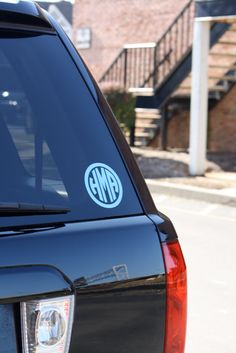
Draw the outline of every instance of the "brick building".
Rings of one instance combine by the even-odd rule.
[[[96,78],[99,79],[114,59],[125,44],[149,42],[156,42],[183,7],[189,0],[104,0],[100,1],[94,0],[75,0],[73,15],[74,41],[81,54]],[[77,31],[83,28],[89,28],[91,31],[91,44],[90,48],[80,49],[77,43]]]
[[[158,75],[159,85],[154,86],[150,80],[145,84],[136,83],[136,92],[134,82],[124,88],[128,89],[132,88],[138,98],[136,120],[136,144],[158,146],[163,145],[163,136],[165,135],[165,147],[182,148],[188,148],[189,124],[189,102],[191,87],[191,46],[183,45],[188,36],[192,37],[192,15],[188,10],[181,12],[191,1],[187,0],[92,0],[75,0],[73,15],[73,39],[76,46],[97,80],[99,80],[126,44],[143,43],[156,43],[171,24],[171,29],[162,42],[149,51],[155,52],[156,47],[161,67],[151,69]],[[214,151],[227,151],[236,152],[236,78],[236,24],[232,23],[227,27],[223,24],[218,23],[212,33],[214,41],[209,58],[209,102],[208,149]],[[127,73],[139,76],[144,64],[140,62],[147,52],[134,48],[121,55],[126,54],[129,60]],[[116,61],[109,80],[123,69]],[[139,51],[139,59],[134,66],[133,61]],[[161,128],[166,125],[166,134],[162,134]],[[173,23],[179,13],[179,20]],[[141,86],[143,93],[138,95]],[[147,60],[154,61],[150,55]],[[154,102],[159,102],[157,108]]]

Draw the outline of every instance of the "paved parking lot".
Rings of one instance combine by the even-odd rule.
[[[184,353],[236,353],[235,345],[236,329],[235,321],[236,315],[236,304],[235,304],[236,292],[236,208],[216,204],[212,204],[205,202],[162,195],[152,194],[159,210],[167,214],[172,220],[178,233],[185,256],[188,269],[188,323],[186,349]]]

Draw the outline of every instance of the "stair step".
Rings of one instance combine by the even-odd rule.
[[[147,109],[137,108],[135,109],[136,115],[136,119],[142,119],[159,120],[161,118],[160,111],[155,109]]]
[[[154,91],[153,88],[144,88],[132,87],[127,90],[134,95],[139,96],[139,95],[146,96],[152,96],[154,95]]]
[[[208,87],[208,91],[211,92],[225,92],[227,89],[225,87],[218,85],[219,86]],[[179,90],[189,90],[187,91],[191,92],[191,86],[181,86],[180,85]]]
[[[229,70],[236,70],[236,64],[231,65],[229,66]]]
[[[232,70],[236,70],[236,64],[231,65],[223,64],[218,64],[220,65],[216,64],[215,65],[213,64],[208,66],[210,67],[208,68],[217,69],[221,69]]]
[[[236,59],[236,53],[229,53],[225,52],[221,51],[223,52],[210,52],[210,56],[217,56],[222,57],[220,56],[229,57],[235,57]]]
[[[145,144],[144,141],[140,140],[138,140],[136,141],[135,139],[135,146],[138,147],[146,146],[146,142]]]
[[[228,73],[229,69],[227,68],[210,68],[209,67],[208,72],[209,79],[218,79],[218,80],[223,78],[224,77],[234,77],[234,76],[236,73],[236,72]]]
[[[236,32],[232,32],[226,31],[220,39],[219,42],[223,41],[228,42],[234,42],[236,39]]]
[[[182,99],[186,99],[190,98],[191,92],[187,93],[183,92],[175,92],[170,96],[172,97]]]
[[[236,42],[233,44],[224,44],[221,42],[217,42],[210,51],[209,53],[210,57],[212,55],[215,57],[217,55],[221,57],[223,56],[226,57],[235,57],[236,55]]]
[[[140,121],[137,121],[135,125],[135,128],[144,129],[155,129],[157,126],[157,124],[148,123]]]
[[[236,82],[236,77],[232,76],[223,76],[218,75],[214,76],[210,76],[209,79],[223,81]]]
[[[220,73],[221,74],[214,73],[214,72],[209,75],[208,80],[208,86],[211,87],[215,87],[219,80],[220,81],[236,82],[236,76],[231,75],[227,75],[225,71],[226,71],[225,69],[224,72]],[[181,90],[182,88],[185,89],[185,88],[190,90],[191,89],[192,77],[191,73],[181,84],[181,85],[177,88]]]
[[[219,86],[209,87],[208,90],[210,92],[226,92],[227,90],[227,88],[223,86],[217,85]]]
[[[136,133],[135,134],[135,138],[146,138],[150,136],[150,133],[149,132],[139,131]]]
[[[146,112],[153,113],[160,113],[160,110],[159,109],[151,108],[135,108],[135,112],[140,113]]]
[[[226,45],[231,45],[229,46],[234,45],[232,46],[236,45],[236,41],[225,40],[221,40],[217,43],[219,44]]]
[[[148,142],[155,134],[161,119],[161,114],[159,109],[151,108],[136,108],[135,111],[136,115],[135,132],[135,146],[139,147],[144,146],[146,146]]]
[[[236,70],[236,64],[231,65],[230,63],[230,65],[224,64],[211,64],[210,63],[209,68],[214,69],[225,69],[232,70]]]
[[[209,60],[208,64],[210,68],[212,66],[216,67],[215,66],[226,69],[226,71],[228,71],[230,67],[230,66],[234,66],[236,61],[236,55],[234,56],[229,56],[211,55],[213,56],[209,56]]]
[[[156,116],[146,115],[142,115],[136,114],[136,120],[145,120],[146,122],[150,120],[153,121],[159,121],[161,119],[161,115]]]

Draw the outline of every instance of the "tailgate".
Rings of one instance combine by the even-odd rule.
[[[64,294],[71,291],[76,293],[75,314],[70,348],[70,352],[83,353],[133,353],[163,353],[163,348],[165,321],[165,272],[160,244],[154,224],[145,216],[135,216],[126,218],[69,224],[58,228],[47,229],[25,234],[8,233],[0,239],[0,278],[1,282],[0,297],[1,303],[0,307],[1,317],[9,317],[4,326],[1,318],[0,352],[7,353],[6,346],[11,353],[22,352],[19,313],[19,303],[31,299]],[[26,273],[21,269],[30,266],[31,270]],[[10,292],[5,292],[3,288],[11,288]],[[11,342],[10,346],[5,342]]]

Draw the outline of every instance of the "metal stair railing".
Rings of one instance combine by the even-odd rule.
[[[162,83],[170,72],[172,70],[176,67],[183,57],[190,49],[192,44],[192,24],[195,13],[195,8],[194,1],[190,0],[174,20],[161,37],[156,43],[146,43],[126,45],[121,51],[113,62],[103,75],[99,81],[104,87],[108,87],[119,88],[127,90],[132,89],[154,89]]]
[[[132,88],[141,87],[145,79],[149,74],[154,67],[154,61],[156,47],[156,43],[140,43],[138,44],[132,44],[124,46],[124,47],[110,66],[103,75],[99,81],[99,82],[104,84],[108,86],[127,89]]]

